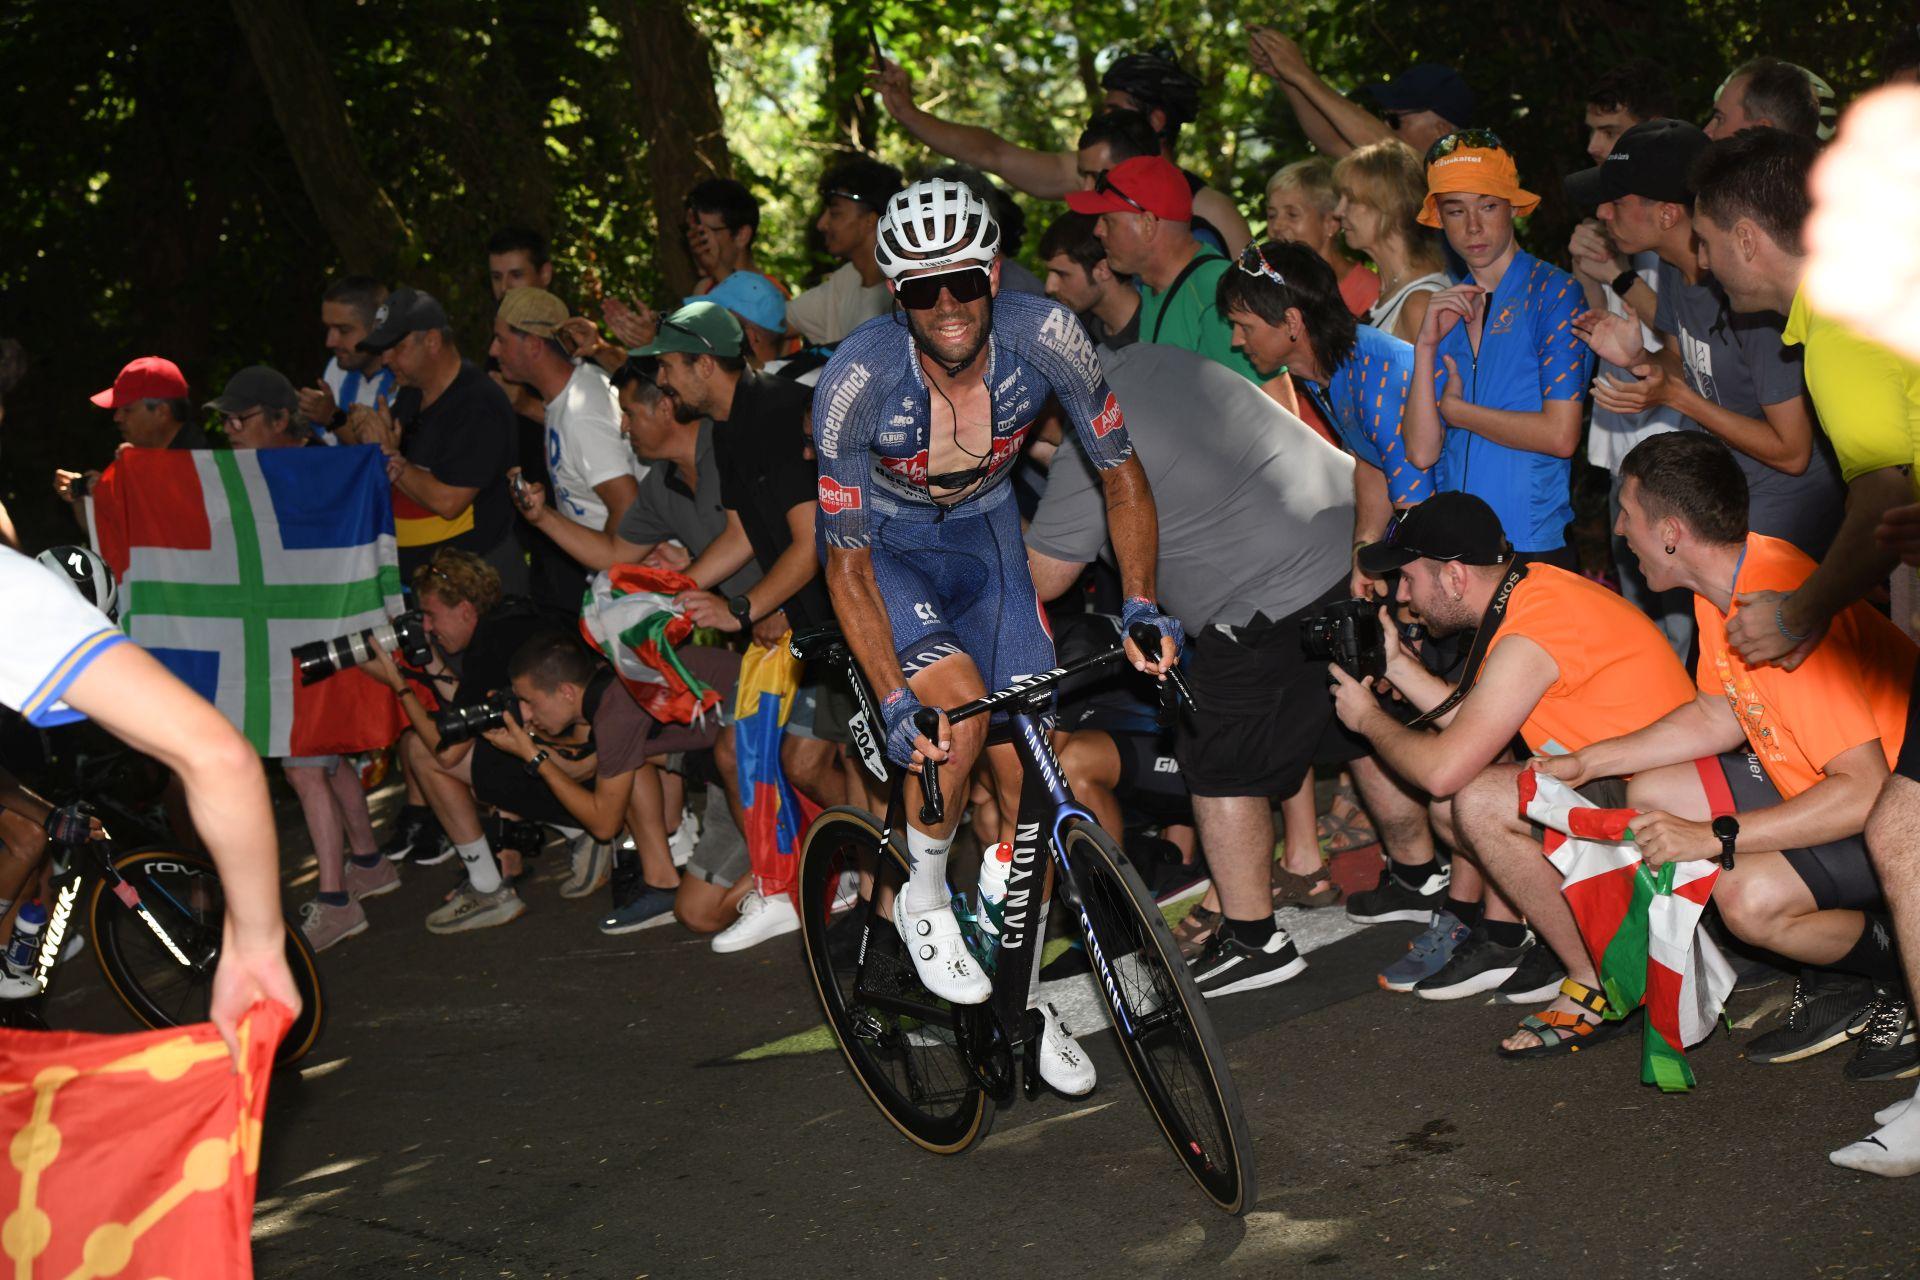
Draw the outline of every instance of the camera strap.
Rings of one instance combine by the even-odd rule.
[[[1525,562],[1517,562],[1508,569],[1477,628],[1466,658],[1461,681],[1446,699],[1407,723],[1410,728],[1424,727],[1453,710],[1468,696],[1477,682],[1477,677],[1487,651],[1504,619],[1512,592],[1527,574],[1528,566]]]

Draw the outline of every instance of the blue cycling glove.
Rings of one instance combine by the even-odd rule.
[[[1156,603],[1143,597],[1132,597],[1124,602],[1121,618],[1122,635],[1129,635],[1135,623],[1145,623],[1153,627],[1163,636],[1173,639],[1176,661],[1184,646],[1184,628],[1178,619],[1162,613]],[[1143,654],[1150,661],[1158,661],[1159,654],[1155,652]]]
[[[914,720],[915,714],[925,708],[909,689],[902,687],[883,699],[880,710],[885,727],[885,748],[888,758],[903,768],[910,765],[920,731]]]

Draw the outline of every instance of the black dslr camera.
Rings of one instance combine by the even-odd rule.
[[[408,665],[422,669],[432,660],[433,652],[422,616],[418,611],[407,611],[373,628],[339,637],[314,641],[296,647],[291,651],[294,664],[302,686],[310,686],[345,669],[361,666],[373,660],[377,651],[397,651]]]
[[[1305,621],[1302,637],[1303,648],[1309,656],[1334,662],[1356,679],[1364,681],[1385,676],[1387,663],[1385,638],[1378,614],[1380,602],[1372,600],[1347,599],[1331,604],[1319,615]]]
[[[481,702],[444,708],[435,716],[435,723],[442,745],[450,745],[474,739],[489,731],[505,727],[507,714],[516,709],[517,699],[510,691],[499,690],[489,693]]]

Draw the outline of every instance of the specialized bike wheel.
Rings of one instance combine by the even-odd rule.
[[[1143,1097],[1182,1164],[1204,1192],[1220,1209],[1237,1216],[1252,1205],[1256,1192],[1251,1140],[1222,1046],[1203,1001],[1151,894],[1109,836],[1094,824],[1076,818],[1068,823],[1062,835],[1064,852],[1079,884],[1081,917],[1096,981],[1107,999],[1121,1047]]]
[[[908,872],[902,851],[882,844],[880,824],[863,810],[842,807],[827,810],[808,829],[800,856],[800,911],[805,952],[824,1014],[858,1082],[889,1122],[914,1143],[939,1155],[959,1154],[984,1137],[991,1125],[994,1105],[977,1080],[962,1049],[953,1007],[924,990],[890,920],[849,890],[862,869],[874,870],[876,890],[899,888]]]
[[[90,933],[102,972],[114,992],[142,1024],[157,1029],[207,1020],[222,937],[225,900],[214,864],[201,857],[153,848],[121,855],[114,859],[115,868],[167,936],[165,942],[105,878],[96,880],[87,908]],[[288,924],[286,958],[303,1007],[276,1051],[276,1065],[286,1066],[303,1058],[317,1041],[325,1021],[324,999],[315,958],[298,927]]]

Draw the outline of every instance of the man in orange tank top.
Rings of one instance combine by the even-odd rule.
[[[1635,730],[1692,700],[1692,684],[1662,635],[1645,616],[1616,594],[1578,575],[1538,562],[1519,567],[1492,508],[1472,495],[1448,491],[1410,510],[1384,541],[1361,549],[1359,567],[1375,577],[1400,569],[1399,597],[1434,636],[1473,632],[1463,695],[1423,668],[1411,651],[1390,641],[1387,681],[1421,712],[1440,711],[1429,727],[1403,725],[1362,685],[1335,666],[1336,708],[1347,727],[1366,736],[1389,767],[1435,797],[1434,819],[1459,853],[1479,865],[1498,888],[1481,929],[1494,937],[1464,943],[1450,963],[1516,964],[1524,945],[1505,947],[1497,941],[1501,915],[1519,911],[1570,974],[1561,997],[1543,1017],[1564,1027],[1565,1038],[1535,1037],[1508,1049],[1540,1052],[1591,1041],[1593,1021],[1577,1010],[1596,1001],[1597,975],[1537,838],[1517,824],[1512,743],[1517,734],[1535,755],[1562,755]],[[1467,804],[1468,796],[1494,796],[1504,787],[1504,805]],[[1620,802],[1618,785],[1607,798],[1595,797],[1600,805]]]

